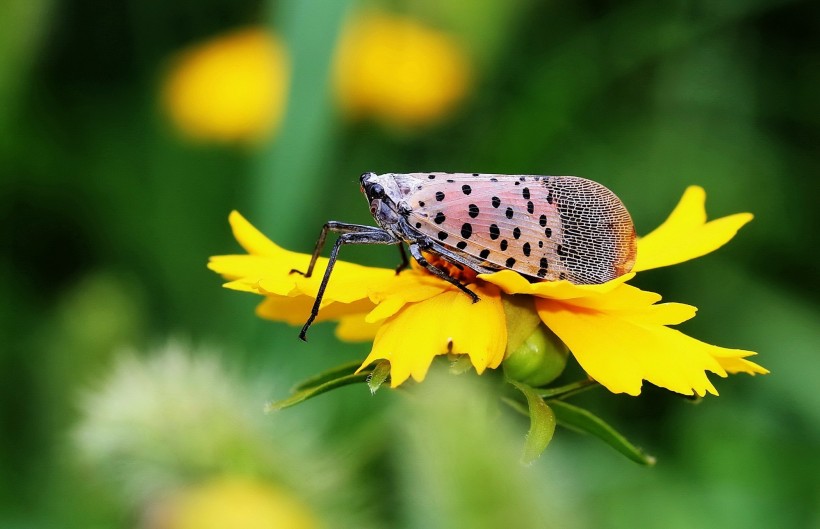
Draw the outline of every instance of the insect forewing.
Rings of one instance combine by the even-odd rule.
[[[407,214],[408,223],[421,234],[466,257],[479,268],[503,269],[508,268],[530,277],[552,280],[566,279],[577,284],[593,284],[605,282],[630,271],[636,256],[636,237],[631,217],[617,196],[604,186],[590,180],[569,176],[506,175],[457,173],[415,173],[405,175],[409,190],[405,198],[411,210]]]

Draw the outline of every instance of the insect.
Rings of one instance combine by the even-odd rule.
[[[601,284],[629,272],[636,258],[636,235],[630,215],[618,197],[604,186],[587,179],[571,176],[506,175],[497,174],[433,172],[429,173],[387,174],[363,173],[360,178],[360,186],[370,205],[370,211],[379,226],[371,226],[329,221],[323,226],[306,272],[292,271],[310,278],[329,231],[340,234],[333,247],[311,312],[299,335],[303,340],[318,311],[341,246],[345,244],[375,244],[398,245],[402,260],[396,273],[410,265],[403,244],[407,244],[412,257],[429,272],[453,284],[476,302],[477,295],[443,269],[427,261],[422,252],[429,252],[481,274],[510,268],[532,280],[565,280],[577,284]]]

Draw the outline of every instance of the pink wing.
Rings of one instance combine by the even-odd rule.
[[[412,209],[408,216],[409,223],[423,234],[481,266],[500,269],[508,268],[530,277],[552,280],[566,279],[577,284],[602,283],[628,272],[634,263],[636,249],[634,228],[630,216],[617,196],[605,187],[592,181],[576,177],[563,176],[422,173],[410,175],[417,179],[417,184],[405,198]]]

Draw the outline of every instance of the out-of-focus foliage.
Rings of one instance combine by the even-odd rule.
[[[523,527],[747,527],[807,527],[819,524],[816,451],[820,438],[820,402],[812,377],[820,342],[816,237],[820,131],[820,6],[806,0],[564,2],[281,0],[174,2],[97,2],[90,0],[13,0],[0,3],[0,351],[1,370],[0,527],[111,527],[158,520],[109,478],[110,466],[88,465],[71,433],[90,418],[79,397],[111,378],[122,346],[139,351],[134,365],[151,365],[153,345],[175,334],[213,345],[241,388],[267,382],[255,408],[274,432],[285,420],[296,438],[318,439],[313,449],[345,469],[346,485],[369,507],[352,513],[372,527],[429,527],[432,521],[506,520]],[[649,388],[638,398],[589,393],[578,398],[659,458],[654,469],[637,466],[595,441],[559,428],[547,452],[528,469],[516,464],[527,423],[488,406],[480,386],[438,383],[398,392],[383,388],[373,397],[363,384],[270,415],[261,415],[264,401],[284,397],[289,382],[366,354],[366,347],[336,342],[329,327],[317,326],[307,346],[297,340],[297,329],[252,318],[254,300],[224,292],[204,264],[209,255],[236,252],[225,218],[237,208],[265,232],[298,251],[311,251],[321,224],[329,219],[371,223],[356,177],[364,171],[407,172],[420,170],[581,175],[613,188],[630,210],[641,234],[660,223],[689,183],[705,187],[714,216],[750,210],[756,219],[722,252],[675,268],[643,273],[638,286],[665,293],[667,299],[700,306],[699,317],[681,328],[709,342],[758,351],[771,375],[714,380],[721,395],[694,405]],[[189,142],[175,129],[161,97],[181,52],[248,27],[261,27],[280,40],[290,73],[280,122],[262,143],[216,145]],[[380,115],[350,122],[335,90],[334,66],[346,29],[358,16],[373,12],[398,17],[458,45],[467,76],[431,69],[454,59],[428,50],[428,78],[407,80],[411,95],[451,95],[422,125],[400,126]],[[394,249],[345,247],[344,259],[382,266],[395,266]],[[296,495],[322,521],[335,509]],[[288,478],[295,483],[313,467],[295,459]],[[253,434],[257,446],[277,447],[274,433]],[[194,491],[220,477],[186,475]],[[267,478],[264,486],[294,494],[286,482]],[[259,476],[265,462],[248,461],[246,476]],[[206,438],[217,425],[206,423],[190,439]],[[134,441],[144,440],[145,429],[133,424]],[[212,87],[229,86],[232,79],[215,79]],[[386,111],[414,109],[391,102]],[[256,412],[239,405],[237,417]],[[150,398],[130,389],[131,399]]]

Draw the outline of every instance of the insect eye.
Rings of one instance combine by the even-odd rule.
[[[372,192],[375,197],[383,197],[384,195],[384,189],[382,185],[378,184],[374,184],[371,189],[372,189]]]

